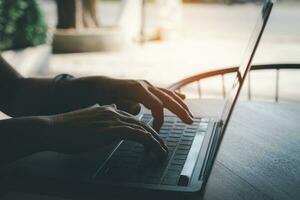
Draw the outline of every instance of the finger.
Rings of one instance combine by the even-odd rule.
[[[162,139],[157,133],[154,133],[150,130],[149,129],[138,124],[122,121],[122,123],[121,121],[122,125],[127,126],[129,126],[135,129],[140,129],[151,134],[160,144],[162,148],[164,148],[165,151],[168,152],[168,147],[167,147]]]
[[[130,115],[130,114],[123,111],[117,110],[124,116],[121,118],[122,122],[132,124],[137,125],[143,128],[147,131],[151,133],[160,143],[167,151],[168,149],[168,148],[163,140],[159,135],[152,127],[145,123],[141,121],[134,118],[134,116]]]
[[[110,106],[116,110],[117,108],[116,104],[111,104]]]
[[[182,98],[180,98],[178,94],[180,93],[177,93],[164,88],[161,88],[159,89],[166,93],[170,96],[174,98],[184,109],[185,107],[185,110],[189,113],[192,118],[194,117],[193,115],[186,104],[185,103]]]
[[[117,108],[116,104],[111,104],[107,105],[104,105],[100,107],[106,108],[110,110],[111,110],[115,111]]]
[[[142,129],[136,128],[134,128],[130,126],[119,126],[111,128],[110,128],[109,132],[113,132],[121,139],[126,139],[138,142],[142,144],[146,147],[150,149],[160,157],[162,158],[166,156],[167,154],[167,152],[161,145],[152,135],[152,134]]]
[[[92,108],[96,108],[101,106],[99,104],[95,104],[89,107]]]
[[[158,89],[164,90],[162,91],[167,90],[169,90],[167,91],[173,92],[183,100],[186,98],[186,95],[179,92],[170,90],[163,88],[158,87],[160,88]]]
[[[186,97],[186,95],[176,91],[173,92],[178,95],[180,98],[184,100]]]
[[[190,124],[194,122],[193,121],[191,117],[187,111],[176,101],[170,96],[167,94],[156,88],[153,87],[148,89],[161,99],[165,107],[175,114],[183,121],[186,123]]]
[[[144,106],[151,110],[152,115],[154,119],[153,122],[153,128],[157,131],[159,131],[163,123],[164,115],[163,108],[163,104],[161,100],[152,93],[146,89],[144,88],[141,89],[143,90],[140,90],[137,96],[138,100],[144,104]]]
[[[164,115],[163,106],[159,99],[158,98],[154,101],[158,102],[155,104],[151,104],[154,106],[150,107],[152,116],[153,116],[153,127],[158,133],[163,124],[164,120]],[[155,99],[154,96],[153,99]]]
[[[131,114],[136,115],[140,112],[141,108],[141,105],[139,103],[132,101],[124,101],[126,100],[118,102],[117,101],[117,106],[119,110],[122,110]]]
[[[174,98],[177,102],[189,112],[189,110],[187,106],[182,99],[182,98],[179,97],[179,93],[171,91],[167,89],[163,88],[158,88],[161,90],[166,93],[170,96]]]

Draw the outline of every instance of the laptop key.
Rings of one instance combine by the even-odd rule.
[[[183,167],[182,165],[174,164],[170,164],[169,168],[167,169],[172,170],[180,170],[181,171]]]
[[[204,122],[209,123],[210,119],[208,118],[201,118],[201,122]]]
[[[193,119],[194,123],[200,122],[202,119],[200,118],[195,118]]]
[[[180,141],[176,138],[170,138],[170,137],[166,139],[168,143],[169,142],[178,142]]]
[[[179,145],[178,148],[180,150],[189,150],[190,148],[190,146]]]
[[[182,135],[174,134],[171,133],[169,137],[171,138],[180,138],[181,136]],[[177,139],[177,140],[178,140],[179,139]]]
[[[187,155],[177,155],[175,154],[173,158],[173,159],[180,160],[185,160],[187,157]]]
[[[175,154],[178,155],[188,155],[189,151],[190,150],[185,150],[180,149],[176,150]]]
[[[171,132],[170,130],[170,135],[176,135],[181,136],[183,132],[183,130],[180,131],[176,130],[172,130]]]
[[[183,136],[181,140],[184,141],[193,141],[194,137],[192,136]]]
[[[195,122],[192,124],[187,126],[187,128],[190,128],[197,129],[199,125],[199,123],[195,123]]]
[[[167,141],[166,145],[169,147],[176,147],[178,143],[177,142]]]
[[[168,169],[166,173],[165,177],[179,177],[180,176],[180,172],[182,171],[178,170],[174,170]]]
[[[168,137],[169,136],[163,135],[161,135],[163,136],[160,136],[162,140],[163,139],[165,142]]]
[[[192,141],[186,141],[182,140],[182,142],[181,140],[179,144],[186,145],[192,145]]]
[[[197,129],[187,129],[183,132],[186,133],[195,134],[197,131]]]
[[[168,121],[174,123],[176,121],[176,117],[174,116],[164,116],[164,121]]]
[[[171,164],[183,165],[185,162],[185,160],[172,160]]]
[[[169,134],[169,130],[165,129],[164,130],[160,130],[160,132],[158,133],[163,134]]]
[[[184,130],[184,126],[175,126],[173,130],[173,131],[177,131],[182,132],[180,131]]]
[[[169,154],[171,153],[175,150],[176,146],[170,146],[169,148],[168,146]]]
[[[176,123],[175,126],[176,129],[181,130],[185,128],[186,126],[186,125],[182,123],[180,124]]]
[[[188,137],[194,137],[195,136],[195,132],[189,132],[187,131],[183,133],[183,136]]]

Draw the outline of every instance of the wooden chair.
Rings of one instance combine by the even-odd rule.
[[[201,83],[206,79],[214,77],[217,78],[221,78],[221,95],[224,99],[225,98],[227,94],[226,90],[225,77],[230,74],[233,75],[237,71],[238,67],[228,67],[220,69],[219,69],[198,74],[184,79],[175,83],[170,86],[169,85],[169,89],[176,91],[183,92],[182,89],[183,88],[193,83],[193,84],[196,83],[198,96],[199,98],[203,98],[202,84]],[[291,70],[300,69],[300,64],[267,64],[265,65],[253,65],[247,79],[247,89],[247,96],[248,100],[251,100],[253,96],[252,93],[252,89],[251,84],[253,80],[252,79],[252,75],[253,71],[264,70],[271,70],[275,71],[275,84],[274,97],[274,101],[278,102],[280,97],[279,90],[280,83],[281,77],[281,71],[286,70]],[[299,81],[300,83],[300,78]]]

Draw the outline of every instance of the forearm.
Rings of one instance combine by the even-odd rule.
[[[13,84],[13,86],[9,87],[7,85],[6,90],[2,88],[2,93],[6,93],[1,98],[1,111],[12,117],[42,115],[47,112],[46,107],[44,107],[44,104],[49,104],[51,96],[50,91],[50,87],[51,79],[39,79],[23,78],[19,78],[8,84]],[[7,84],[9,83],[4,83]]]
[[[2,104],[2,111],[11,116],[27,116],[48,115],[66,112],[90,106],[96,104],[109,104],[113,103],[114,93],[112,88],[118,88],[117,84],[118,82],[114,79],[103,77],[84,77],[82,78],[78,78],[71,80],[67,80],[60,82],[54,89],[53,84],[53,79],[37,78],[20,78],[14,82],[16,82],[13,90],[13,94],[9,95],[5,95],[1,100],[6,102]]]
[[[53,92],[52,83],[52,79],[25,78],[15,70],[10,64],[5,61],[1,55],[0,56],[0,110],[10,116],[16,117],[21,116],[25,116],[48,115],[57,112],[61,109],[56,107],[53,101],[54,98],[56,98]]]
[[[31,154],[46,149],[45,132],[48,128],[49,124],[46,118],[42,117],[25,117],[23,118],[16,118],[4,120],[0,120],[0,166],[4,165]]]
[[[0,110],[10,116],[16,117],[21,116],[26,116],[47,115],[70,111],[81,108],[93,105],[94,104],[109,104],[114,103],[113,99],[115,94],[112,89],[120,87],[115,85],[120,83],[114,79],[99,76],[95,77],[85,77],[61,82],[57,87],[53,88],[53,80],[51,79],[25,78],[11,67],[0,55]]]
[[[3,110],[9,110],[9,108],[7,108],[11,105],[7,103],[10,103],[13,99],[13,97],[16,92],[18,89],[17,87],[19,80],[23,78],[10,64],[5,61],[1,55],[0,56],[0,97],[1,95],[0,102],[0,110],[6,112]]]

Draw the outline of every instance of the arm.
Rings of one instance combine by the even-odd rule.
[[[47,122],[46,118],[40,117],[24,117],[22,118],[16,118],[4,120],[0,120],[0,167],[6,164],[28,155],[36,152],[41,151],[45,148],[44,143],[42,138],[45,136],[44,132],[47,128],[49,123]]]
[[[30,106],[26,109],[22,107],[29,103],[33,98],[32,94],[25,92],[32,87],[30,81],[26,79],[20,74],[16,71],[5,61],[1,55],[0,56],[0,110],[11,116],[22,116],[26,115],[28,111],[26,111]],[[42,81],[38,81],[38,85],[44,85],[41,87],[47,87],[49,84],[49,80]],[[30,112],[36,112],[35,109]],[[39,105],[36,105],[38,110]],[[27,114],[30,115],[30,113]],[[37,89],[32,89],[35,90]],[[44,95],[39,95],[42,96]]]
[[[8,102],[12,99],[15,94],[17,89],[16,86],[18,85],[18,81],[23,77],[18,73],[3,59],[1,55],[0,56],[0,103],[0,110],[8,114],[10,114],[5,111],[8,111],[10,106],[8,105],[9,103]]]
[[[135,114],[139,112],[139,103],[141,103],[146,107],[151,110],[154,118],[153,126],[158,131],[162,125],[164,116],[163,111],[164,108],[168,109],[180,118],[184,123],[192,123],[192,115],[188,108],[183,101],[184,95],[163,88],[159,88],[154,86],[148,82],[143,80],[129,80],[115,79],[99,76],[78,78],[61,82],[53,89],[52,79],[24,78],[15,71],[1,58],[0,63],[0,95],[2,96],[0,102],[0,109],[7,114],[11,116],[46,115],[71,111],[77,109],[87,107],[96,104],[116,104],[118,108]],[[135,112],[131,112],[131,107],[134,107]]]
[[[90,99],[87,95],[89,89],[87,88],[85,83],[81,85],[81,81],[76,81],[80,84],[75,83],[69,86],[71,84],[62,84],[67,85],[57,89],[54,94],[52,79],[46,78],[25,78],[11,67],[0,55],[0,110],[10,116],[16,117],[23,116],[43,115],[47,115],[65,112],[85,107],[95,104],[96,102],[91,103]],[[100,99],[97,103],[101,103]],[[81,90],[80,95],[78,95]]]

